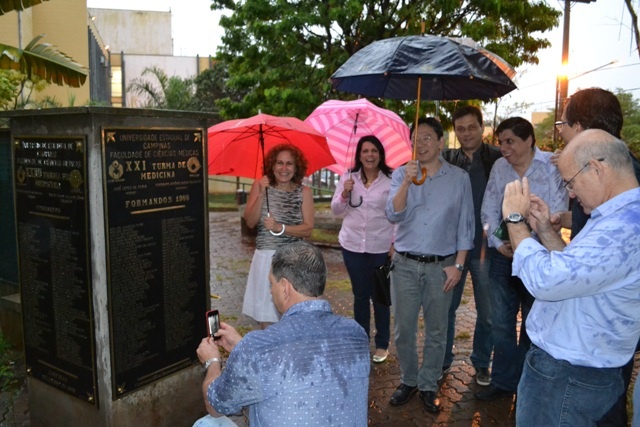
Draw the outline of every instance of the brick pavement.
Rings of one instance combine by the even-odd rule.
[[[456,355],[451,372],[442,381],[440,397],[443,410],[436,416],[425,411],[417,397],[403,407],[391,407],[387,402],[399,383],[399,368],[394,343],[390,345],[390,356],[384,364],[372,365],[369,395],[369,426],[391,426],[395,427],[426,426],[514,426],[514,409],[511,399],[505,398],[492,402],[477,402],[471,393],[479,388],[474,381],[474,371],[469,361],[475,321],[475,310],[471,287],[468,283],[457,316],[455,351]],[[212,213],[210,215],[211,291],[214,296],[212,306],[220,310],[222,318],[242,328],[251,329],[258,326],[253,320],[241,314],[241,309],[247,273],[254,248],[253,239],[240,236],[240,216],[236,213]],[[347,275],[339,249],[326,247],[322,250],[328,267],[328,282],[325,294],[337,314],[352,317],[352,296]],[[241,417],[232,418],[243,427],[247,422]],[[421,348],[423,336],[420,332],[418,348]],[[371,348],[372,352],[376,349],[372,339]]]
[[[451,372],[443,379],[439,395],[443,410],[436,416],[425,411],[417,397],[403,407],[391,407],[387,402],[399,383],[399,369],[394,343],[391,343],[389,357],[385,363],[372,366],[370,378],[369,401],[369,426],[375,427],[444,426],[460,427],[465,426],[499,426],[510,427],[515,425],[513,402],[508,397],[491,402],[479,402],[474,399],[472,393],[480,388],[475,383],[473,375],[474,371],[469,361],[473,336],[473,328],[475,320],[475,311],[471,287],[468,282],[457,315],[455,350],[456,355]],[[257,327],[253,320],[241,314],[242,301],[249,267],[255,245],[253,239],[241,236],[240,229],[240,215],[236,212],[212,212],[209,219],[210,233],[210,262],[212,306],[220,310],[222,319],[238,327],[242,333]],[[329,271],[327,288],[325,294],[337,314],[352,317],[352,298],[349,281],[339,249],[324,247],[323,252]],[[0,427],[30,427],[26,389],[10,400],[15,402],[5,415],[4,422],[0,417]],[[246,416],[231,417],[241,427],[247,427]],[[421,332],[418,338],[418,347],[420,349],[423,337]],[[636,372],[640,357],[636,355]]]

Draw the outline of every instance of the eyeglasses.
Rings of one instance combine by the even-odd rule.
[[[570,125],[570,122],[568,121],[556,121],[555,124],[556,128],[560,129],[564,124]]]
[[[573,191],[573,188],[572,183],[575,179],[584,169],[590,165],[590,161],[589,161],[572,177],[569,181],[565,182],[564,187],[566,189],[569,191]],[[596,160],[600,162],[604,161],[606,159],[604,158],[597,158]]]
[[[438,139],[431,136],[428,136],[424,137],[417,137],[416,140],[419,143],[428,143],[432,141]]]

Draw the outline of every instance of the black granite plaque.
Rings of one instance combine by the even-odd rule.
[[[50,136],[16,136],[13,140],[15,185],[16,215],[19,255],[19,268],[24,330],[25,356],[28,373],[36,378],[85,401],[97,404],[95,353],[90,266],[86,165],[86,143],[84,137]]]
[[[203,131],[199,129],[106,129],[103,133],[104,167],[107,220],[108,266],[114,399],[193,364],[196,359],[195,351],[202,337],[206,298],[206,282],[205,187],[206,171],[203,161]]]

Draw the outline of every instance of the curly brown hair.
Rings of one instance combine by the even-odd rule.
[[[275,146],[269,151],[265,157],[265,174],[269,179],[270,186],[276,186],[276,181],[275,174],[273,170],[277,157],[281,152],[286,151],[290,152],[295,161],[295,171],[292,180],[293,183],[300,185],[306,174],[308,163],[304,155],[300,149],[293,145],[288,143],[284,143]]]

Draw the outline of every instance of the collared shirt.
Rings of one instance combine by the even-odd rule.
[[[343,198],[342,193],[344,189],[344,181],[349,178],[348,174],[341,177],[332,199],[331,206],[334,215],[344,215],[339,237],[340,246],[351,252],[376,254],[388,252],[391,246],[393,236],[394,226],[387,218],[385,212],[385,207],[392,179],[380,172],[368,189],[363,185],[361,171],[352,173],[351,177],[354,181],[354,187],[351,194],[351,204],[356,205],[362,200],[362,204],[356,207],[350,206],[348,198]]]
[[[219,413],[226,414],[236,413],[244,406],[250,406],[250,426],[306,426],[313,427],[336,426],[367,426],[369,372],[370,368],[368,339],[362,327],[352,320],[332,314],[329,302],[322,300],[312,300],[295,304],[282,316],[281,320],[264,330],[250,332],[239,342],[230,354],[223,372],[208,388],[208,401]]]
[[[484,195],[491,169],[496,160],[503,156],[501,152],[495,147],[482,143],[480,147],[474,152],[471,159],[463,152],[462,148],[444,150],[442,155],[444,159],[450,163],[463,169],[469,173],[471,184],[474,206],[475,230],[474,246],[469,254],[471,259],[477,259],[484,258],[486,252],[487,240],[482,226],[481,213],[481,209]]]
[[[556,251],[550,252],[532,238],[524,239],[515,252],[513,264],[513,274],[521,278],[526,287],[536,299],[526,321],[527,332],[532,342],[557,359],[581,366],[613,368],[622,366],[632,357],[640,335],[640,189],[636,188],[623,193],[611,199],[592,211],[591,218],[580,233],[560,252]]]
[[[427,177],[422,185],[411,184],[408,191],[406,208],[399,212],[394,212],[393,199],[405,177],[405,166],[400,167],[393,172],[390,192],[386,207],[386,213],[389,220],[398,224],[394,246],[397,251],[421,255],[432,255],[447,256],[462,250],[473,249],[474,231],[475,225],[470,181],[467,172],[442,160],[442,165],[434,177]]]
[[[535,194],[547,203],[552,213],[567,210],[569,196],[563,185],[563,180],[557,168],[549,161],[553,153],[540,151],[536,146],[533,159],[524,176],[528,178],[531,193]],[[487,234],[490,247],[498,248],[504,244],[502,240],[492,234],[503,220],[502,203],[506,184],[521,178],[504,157],[495,162],[486,189],[482,206],[482,222]]]

